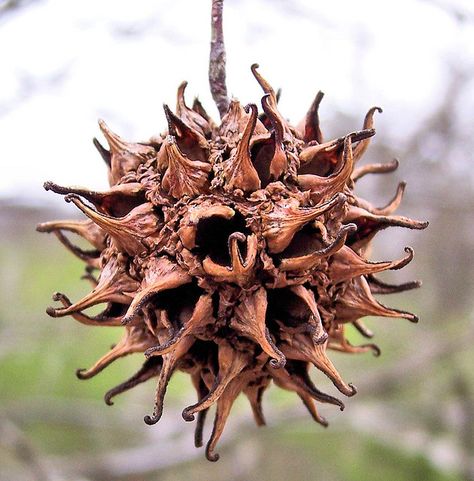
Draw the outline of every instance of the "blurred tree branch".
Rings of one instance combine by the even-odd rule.
[[[14,455],[30,473],[36,481],[52,481],[58,479],[47,469],[47,465],[36,451],[29,440],[21,430],[11,420],[4,416],[0,416],[0,446],[4,447]]]
[[[469,11],[467,8],[463,8],[458,5],[455,5],[452,1],[440,0],[421,0],[425,3],[429,4],[438,8],[442,10],[454,18],[457,22],[462,23],[470,23],[474,22],[474,12]]]
[[[0,0],[0,19],[6,14],[12,13],[30,5],[31,4],[36,2],[39,0]]]

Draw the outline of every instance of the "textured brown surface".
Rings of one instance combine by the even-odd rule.
[[[91,378],[116,359],[132,353],[146,353],[143,367],[132,377],[106,394],[105,401],[111,405],[113,397],[151,378],[158,377],[153,414],[144,418],[149,425],[160,420],[167,383],[177,369],[188,373],[197,393],[197,403],[182,410],[185,421],[197,419],[195,445],[202,446],[202,431],[207,410],[216,404],[214,428],[206,449],[207,459],[218,460],[215,449],[234,401],[241,391],[248,397],[257,425],[265,424],[261,397],[272,381],[281,388],[296,392],[317,422],[328,424],[317,412],[316,402],[329,403],[344,409],[342,401],[317,389],[309,375],[311,365],[328,377],[342,394],[352,397],[357,389],[343,380],[327,355],[330,349],[351,353],[371,351],[378,356],[379,350],[375,344],[351,345],[343,332],[350,322],[365,338],[373,335],[360,320],[365,316],[401,317],[416,322],[414,314],[384,306],[373,297],[375,293],[384,294],[419,287],[416,281],[397,286],[381,282],[375,275],[381,271],[399,269],[412,260],[414,251],[407,247],[404,259],[374,263],[366,260],[372,239],[378,231],[393,226],[422,229],[428,224],[392,214],[400,203],[405,185],[401,183],[387,207],[377,208],[354,194],[355,182],[366,174],[394,171],[398,163],[356,166],[374,134],[373,117],[378,108],[369,109],[361,130],[330,141],[323,140],[317,111],[323,95],[319,91],[305,119],[293,128],[278,111],[275,91],[253,65],[251,70],[264,92],[260,115],[256,105],[243,106],[233,99],[219,126],[212,121],[197,100],[190,109],[184,101],[185,82],[179,87],[176,114],[165,105],[168,131],[147,143],[126,143],[100,120],[99,125],[109,145],[108,150],[93,141],[109,168],[110,191],[104,192],[62,187],[47,181],[45,188],[65,196],[89,218],[83,222],[61,221],[39,224],[39,231],[55,233],[63,244],[86,263],[86,277],[95,286],[90,294],[74,304],[60,292],[53,296],[62,306],[46,310],[53,318],[70,315],[83,324],[125,326],[123,339],[92,367],[77,373],[81,379]],[[71,232],[85,238],[93,247],[86,251],[72,244],[66,235]],[[103,313],[91,317],[82,311],[95,304],[106,304]]]

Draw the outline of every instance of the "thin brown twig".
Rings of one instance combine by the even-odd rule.
[[[226,57],[223,33],[223,4],[224,0],[212,0],[211,27],[211,41],[209,67],[209,79],[211,94],[217,106],[221,118],[225,115],[229,106],[229,101],[227,93],[226,78]]]

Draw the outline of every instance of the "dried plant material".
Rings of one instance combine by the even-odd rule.
[[[186,82],[178,88],[176,114],[164,106],[169,130],[149,143],[127,143],[100,122],[109,150],[94,142],[109,167],[110,191],[99,192],[47,183],[44,187],[62,195],[84,213],[88,220],[47,222],[37,228],[42,232],[51,232],[86,263],[86,279],[94,285],[91,293],[75,304],[59,292],[53,297],[61,306],[46,310],[53,318],[68,315],[90,326],[124,326],[124,337],[90,369],[77,371],[82,380],[96,375],[112,362],[131,353],[145,353],[144,366],[127,380],[106,393],[105,402],[149,379],[156,378],[156,394],[152,412],[144,422],[154,425],[162,415],[167,384],[176,370],[188,373],[198,396],[196,403],[183,409],[183,419],[196,422],[195,445],[202,446],[204,424],[209,407],[216,406],[214,425],[206,450],[207,459],[217,461],[216,447],[235,399],[243,392],[249,400],[257,425],[265,424],[262,405],[263,394],[272,383],[299,396],[315,421],[325,426],[327,422],[317,411],[317,403],[328,403],[344,409],[343,401],[315,387],[321,377],[327,377],[344,397],[356,394],[356,387],[345,381],[329,357],[330,351],[381,353],[375,343],[352,345],[345,335],[350,324],[366,338],[373,335],[360,320],[367,316],[397,317],[416,322],[416,315],[382,305],[374,296],[419,287],[417,281],[395,286],[376,279],[376,273],[402,268],[413,259],[413,250],[406,248],[406,255],[397,261],[373,262],[367,259],[368,248],[377,231],[394,226],[423,230],[428,224],[392,214],[400,204],[406,184],[400,184],[391,202],[379,209],[352,192],[358,179],[368,174],[394,171],[399,162],[356,166],[375,132],[372,118],[379,107],[370,108],[361,130],[324,142],[317,113],[323,94],[319,92],[302,122],[295,128],[280,114],[274,89],[253,64],[252,72],[264,91],[260,115],[256,105],[241,106],[240,102],[220,97],[221,125],[214,123],[197,100],[188,108],[184,96]],[[66,237],[71,233],[81,236],[92,245],[90,251],[81,250]],[[101,314],[89,317],[83,310],[100,303],[106,306]],[[314,382],[309,375],[314,366]]]

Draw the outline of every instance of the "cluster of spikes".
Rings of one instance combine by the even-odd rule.
[[[403,318],[416,323],[416,315],[380,304],[373,294],[389,294],[419,287],[418,281],[393,286],[377,278],[377,273],[402,268],[413,259],[413,251],[408,246],[402,259],[378,263],[366,260],[375,233],[392,226],[423,230],[428,224],[393,214],[402,200],[405,184],[401,183],[391,201],[381,209],[354,195],[354,184],[366,174],[393,172],[399,162],[357,166],[375,132],[372,119],[380,107],[369,109],[361,129],[327,142],[320,131],[318,110],[323,94],[318,92],[305,118],[296,127],[289,124],[277,109],[278,95],[253,64],[251,71],[264,91],[260,113],[256,104],[243,105],[233,99],[219,126],[208,115],[197,98],[190,109],[184,100],[185,82],[178,88],[176,112],[164,105],[168,131],[143,143],[126,142],[99,121],[108,149],[94,139],[94,144],[109,168],[110,190],[99,192],[81,188],[68,188],[46,181],[45,188],[59,194],[85,214],[87,220],[40,223],[38,231],[54,233],[62,243],[85,263],[85,279],[91,282],[94,290],[73,304],[64,293],[53,294],[60,306],[46,309],[51,317],[71,316],[80,323],[93,326],[124,326],[122,339],[90,368],[77,370],[79,379],[91,379],[118,358],[134,353],[144,353],[144,365],[127,380],[107,392],[104,399],[110,406],[114,397],[152,378],[157,378],[153,413],[144,417],[147,424],[155,424],[162,415],[165,392],[174,371],[189,373],[198,401],[181,412],[185,421],[196,420],[195,445],[202,446],[206,412],[215,404],[214,426],[206,448],[206,457],[213,462],[220,456],[214,451],[234,402],[241,392],[248,398],[257,425],[265,424],[261,398],[271,382],[298,395],[315,421],[325,426],[327,422],[318,412],[316,403],[328,403],[344,409],[343,401],[318,389],[309,369],[316,367],[315,374],[328,377],[339,392],[348,397],[356,394],[356,387],[344,381],[328,356],[328,349],[347,353],[380,352],[375,344],[352,345],[345,333],[349,324],[367,339],[373,335],[360,319],[366,316]],[[86,250],[71,242],[70,233],[81,235],[92,247]],[[105,307],[99,315],[88,315],[85,310],[101,303]]]

